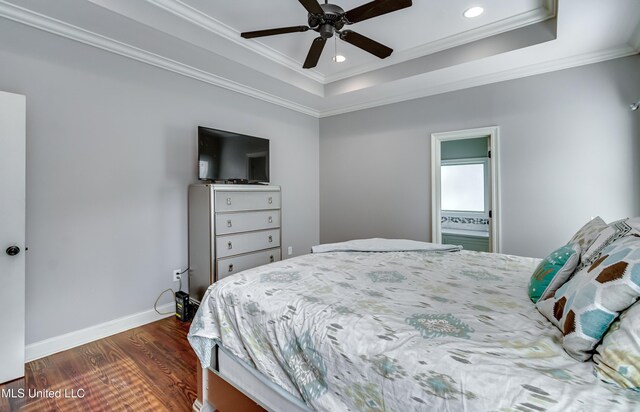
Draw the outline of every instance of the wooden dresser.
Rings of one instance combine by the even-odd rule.
[[[188,197],[189,205],[188,227],[189,231],[189,292],[191,300],[199,302],[210,284],[227,276],[258,266],[281,260],[281,193],[280,186],[251,185],[202,184],[190,185]]]

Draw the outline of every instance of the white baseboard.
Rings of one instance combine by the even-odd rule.
[[[146,311],[130,315],[83,329],[30,344],[26,346],[25,351],[26,362],[28,362],[100,339],[174,315],[175,304],[173,302],[158,307],[159,312],[171,312],[170,314],[160,315],[153,309]]]

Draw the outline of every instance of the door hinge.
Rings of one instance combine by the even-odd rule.
[[[491,155],[491,150],[489,150],[488,153],[488,158],[489,158],[493,157]]]
[[[492,216],[492,210],[489,210],[489,217],[491,220]]]

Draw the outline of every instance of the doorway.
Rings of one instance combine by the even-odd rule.
[[[498,144],[499,128],[496,126],[431,134],[432,178],[432,242],[439,243],[460,244],[467,250],[490,252],[497,252],[501,251],[499,224],[500,216],[499,203]]]

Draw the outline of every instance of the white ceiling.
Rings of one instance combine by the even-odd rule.
[[[553,0],[414,0],[412,7],[355,24],[349,28],[393,48],[395,53],[383,61],[338,39],[338,51],[347,57],[347,62],[339,64],[332,62],[334,41],[328,41],[318,66],[310,71],[301,68],[312,40],[318,35],[312,31],[248,40],[240,38],[239,32],[306,24],[306,11],[297,0],[56,0],[0,0],[0,18],[7,18],[149,64],[315,116],[322,117],[399,101],[640,53],[640,0],[630,0]],[[482,5],[486,12],[475,20],[462,17],[464,10],[473,5]],[[346,10],[367,2],[355,0],[338,0],[337,4]]]

